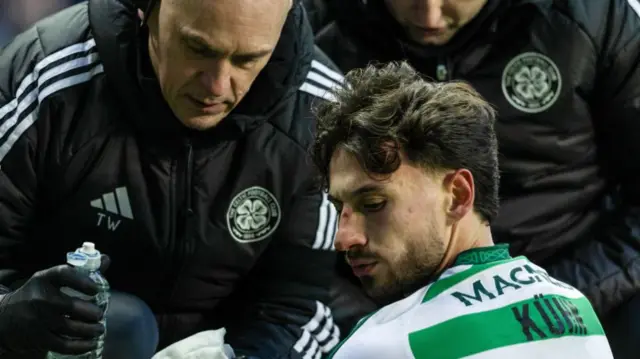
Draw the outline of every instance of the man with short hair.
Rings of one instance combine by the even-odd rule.
[[[201,0],[88,0],[45,19],[15,38],[0,54],[0,357],[43,358],[47,351],[76,355],[98,347],[97,337],[105,331],[96,305],[60,294],[62,285],[93,296],[97,288],[87,277],[63,264],[66,253],[89,240],[111,260],[105,275],[114,291],[107,316],[105,359],[148,359],[158,350],[203,331],[225,328],[224,342],[238,358],[315,358],[330,350],[338,341],[338,332],[325,304],[336,256],[332,249],[336,214],[317,187],[307,151],[312,139],[313,120],[311,104],[332,99],[330,91],[341,83],[341,75],[327,66],[313,43],[313,36],[300,1],[284,0],[205,1]]]
[[[406,63],[392,63],[382,67],[371,66],[348,73],[345,78],[349,86],[337,92],[337,102],[319,106],[317,136],[313,152],[331,199],[339,213],[339,225],[335,243],[369,295],[386,305],[360,321],[354,330],[332,354],[333,359],[521,358],[526,359],[553,358],[613,358],[604,331],[588,299],[577,289],[553,278],[525,257],[510,257],[507,244],[494,245],[490,227],[498,211],[499,171],[494,109],[474,90],[465,83],[430,83]]]
[[[492,223],[493,238],[498,243],[509,243],[514,255],[523,254],[558,278],[580,289],[592,302],[611,338],[617,357],[626,351],[629,359],[636,359],[640,341],[640,173],[640,37],[640,3],[636,0],[367,0],[349,0],[336,2],[335,21],[317,34],[316,42],[344,72],[373,62],[406,60],[423,75],[436,81],[463,80],[471,84],[498,112],[496,130],[500,145],[501,211]]]

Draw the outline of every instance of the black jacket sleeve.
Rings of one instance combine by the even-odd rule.
[[[577,287],[591,300],[597,312],[603,316],[640,291],[640,80],[640,5],[633,7],[632,1],[612,0],[603,3],[609,4],[609,13],[599,14],[598,18],[609,19],[601,32],[602,40],[594,42],[600,44],[600,68],[597,81],[597,93],[593,105],[597,130],[600,137],[600,151],[606,159],[605,169],[611,174],[611,182],[617,185],[609,207],[611,220],[606,224],[604,230],[575,249],[571,255],[547,268],[550,274]]]
[[[339,330],[333,321],[330,309],[326,305],[336,257],[332,250],[337,216],[334,208],[328,200],[326,194],[322,194],[310,183],[295,198],[287,213],[283,213],[283,220],[275,237],[257,266],[243,296],[250,299],[246,305],[245,318],[233,320],[236,325],[227,328],[226,342],[234,348],[236,353],[264,359],[287,358],[319,358],[333,348],[339,341]]]
[[[43,117],[48,117],[49,105],[39,100],[42,72],[41,51],[35,28],[20,35],[0,51],[0,117],[0,284],[15,290],[19,281],[25,280],[30,274],[23,269],[27,266],[29,256],[27,239],[28,228],[34,212],[37,183],[37,138],[34,123]]]

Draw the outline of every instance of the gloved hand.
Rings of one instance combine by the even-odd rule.
[[[99,288],[87,275],[68,265],[64,264],[36,273],[19,288],[13,292],[0,296],[0,352],[19,353],[44,353],[51,351],[63,354],[82,354],[97,348],[97,337],[105,331],[99,322],[104,314],[99,307],[88,301],[67,296],[60,291],[60,287],[68,287],[89,296],[97,294]],[[104,256],[104,265],[100,268],[106,270],[110,260]]]

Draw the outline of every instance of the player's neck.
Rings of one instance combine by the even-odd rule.
[[[492,236],[490,226],[485,223],[481,222],[475,222],[474,225],[469,228],[468,235],[462,238],[461,242],[462,246],[460,252],[470,249],[484,247],[493,246],[494,242]]]
[[[449,245],[447,249],[439,272],[451,267],[459,254],[469,249],[493,246],[494,244],[492,237],[490,226],[476,218],[465,218],[452,228],[450,238]]]

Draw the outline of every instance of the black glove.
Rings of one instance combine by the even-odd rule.
[[[87,275],[72,267],[65,264],[35,273],[23,286],[13,292],[0,297],[0,352],[19,353],[45,353],[51,351],[63,354],[82,354],[97,348],[97,337],[104,332],[103,324],[99,323],[103,316],[102,310],[96,305],[88,301],[68,296],[59,291],[61,287],[67,287],[90,296],[97,294],[99,288]],[[104,258],[102,269],[106,270],[110,259]]]

